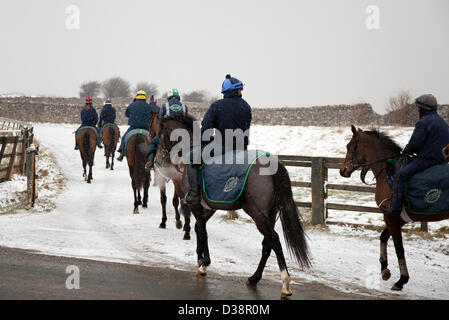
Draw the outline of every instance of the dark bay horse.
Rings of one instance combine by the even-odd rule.
[[[206,223],[216,210],[232,210],[243,209],[255,222],[258,230],[264,237],[262,244],[262,256],[256,271],[247,281],[247,285],[256,285],[260,280],[268,258],[272,250],[275,252],[280,270],[282,282],[281,299],[292,295],[290,284],[291,279],[288,271],[278,233],[274,229],[275,223],[279,215],[283,227],[284,235],[289,251],[301,267],[310,267],[309,252],[305,234],[301,225],[299,211],[293,199],[290,179],[287,170],[282,164],[277,162],[278,170],[272,175],[260,175],[260,169],[264,166],[258,159],[247,177],[246,186],[240,198],[232,204],[218,204],[209,202],[203,197],[205,204],[211,208],[207,210],[201,205],[190,206],[196,219],[195,230],[197,237],[198,274],[205,275],[211,262],[209,253]],[[192,147],[192,133],[195,122],[192,116],[176,115],[164,118],[161,122],[160,135],[160,145],[165,158],[161,161],[171,161],[169,154],[175,143],[170,140],[171,133],[177,129],[187,130],[191,138],[190,145]],[[185,195],[190,189],[185,168],[181,162],[180,166],[183,171],[182,190]],[[245,244],[241,243],[242,250],[245,250]]]
[[[119,138],[119,128],[114,124],[106,124],[102,130],[102,138],[104,145],[104,154],[106,158],[106,169],[110,168],[110,170],[114,170],[114,162],[115,152],[117,147],[117,143]],[[111,158],[111,164],[109,159]]]
[[[160,144],[158,147],[158,152],[154,162],[155,181],[160,190],[160,200],[162,208],[162,218],[159,227],[165,229],[167,220],[166,207],[167,200],[166,191],[166,184],[171,180],[174,185],[174,193],[172,203],[175,210],[176,228],[180,230],[183,226],[180,217],[179,209],[180,199],[185,196],[182,192],[181,186],[182,180],[182,174],[175,165],[169,163],[164,167],[161,166],[161,159]],[[183,231],[185,232],[183,238],[185,240],[190,240],[190,220],[191,212],[189,207],[185,204],[181,202],[181,212],[183,213],[185,221]],[[159,119],[157,114],[151,111],[150,132],[151,138],[159,134]]]
[[[353,172],[359,168],[367,168],[371,169],[376,178],[376,189],[375,200],[378,206],[382,205],[387,207],[391,205],[392,195],[392,191],[389,186],[386,167],[388,158],[397,158],[400,154],[402,148],[398,145],[386,134],[376,130],[368,131],[364,131],[351,126],[353,137],[347,145],[347,153],[344,161],[341,166],[340,171],[341,176],[346,177],[350,177]],[[400,273],[400,279],[392,286],[392,290],[398,291],[402,290],[404,285],[408,282],[409,278],[406,262],[401,229],[406,223],[402,218],[398,219],[393,218],[389,215],[384,214],[384,220],[386,224],[386,228],[382,231],[380,238],[381,246],[380,254],[381,272],[383,280],[388,280],[391,276],[390,270],[388,269],[387,246],[388,239],[392,236],[398,261]],[[449,214],[427,215],[420,215],[410,212],[405,205],[406,214],[414,221],[437,221],[449,218]]]
[[[129,169],[129,173],[132,181],[132,185],[134,196],[134,214],[139,214],[139,204],[144,208],[148,208],[148,191],[150,182],[150,178],[149,174],[145,172],[145,165],[148,160],[146,154],[148,147],[148,140],[146,136],[138,134],[130,138],[126,146],[126,156]],[[143,198],[142,200],[141,193],[142,188],[143,190]]]
[[[80,154],[82,161],[83,171],[84,169],[83,176],[87,183],[91,183],[91,180],[93,180],[92,172],[92,168],[94,164],[94,159],[97,143],[97,134],[95,129],[87,128],[82,128],[77,132],[76,137],[77,144],[79,148]],[[87,164],[89,167],[89,172],[87,175],[86,168]]]

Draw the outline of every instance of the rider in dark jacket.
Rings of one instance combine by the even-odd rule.
[[[215,129],[221,134],[222,140],[222,153],[229,151],[225,149],[226,143],[225,139],[226,135],[226,129],[236,130],[241,129],[244,133],[243,137],[233,137],[232,149],[240,148],[237,140],[243,140],[243,149],[246,149],[249,143],[249,131],[252,118],[251,106],[242,98],[243,83],[236,78],[227,75],[223,83],[221,92],[224,96],[224,98],[213,103],[208,110],[203,118],[201,132],[202,136],[205,131],[209,129]],[[198,179],[199,173],[199,166],[191,163],[186,165],[190,188],[191,188],[185,199],[187,203],[196,204],[200,203],[200,184]]]
[[[116,112],[115,108],[112,107],[112,104],[110,99],[106,99],[103,107],[100,114],[100,118],[98,123],[98,127],[102,128],[105,124],[110,123],[114,124],[116,119]]]
[[[76,139],[76,135],[81,128],[84,127],[92,127],[96,129],[97,131],[97,146],[102,149],[101,143],[98,138],[98,128],[96,127],[98,120],[98,115],[95,109],[92,105],[92,99],[91,97],[87,97],[85,101],[85,106],[81,111],[80,113],[81,123],[80,127],[75,131],[75,141]],[[78,145],[76,140],[75,150],[78,150]]]
[[[180,113],[188,114],[188,108],[186,104],[181,103],[181,98],[178,89],[172,89],[168,91],[167,99],[168,103],[163,105],[162,108],[160,108],[158,116],[159,120],[163,119],[164,117]],[[159,143],[159,137],[157,134],[152,140],[149,145],[147,153],[147,156],[149,159],[145,166],[146,171],[149,172],[154,164],[154,159]]]
[[[118,161],[122,161],[125,150],[123,150],[125,138],[128,132],[134,129],[143,129],[149,131],[149,123],[151,116],[150,107],[146,101],[146,93],[142,90],[137,92],[134,102],[129,105],[124,115],[129,118],[128,123],[130,126],[122,138],[120,147],[119,149],[120,155],[117,159]]]
[[[416,125],[411,138],[409,142],[402,153],[410,155],[417,154],[417,158],[403,168],[395,174],[393,182],[393,198],[391,207],[383,209],[387,214],[391,214],[395,217],[399,217],[403,207],[405,192],[405,182],[417,173],[444,162],[444,158],[442,150],[445,146],[449,144],[449,126],[437,113],[438,104],[436,99],[432,94],[427,94],[421,96],[414,101],[419,110],[420,118]]]

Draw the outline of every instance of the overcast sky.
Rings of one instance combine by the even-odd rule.
[[[196,89],[204,89],[217,96],[226,72],[245,82],[244,98],[254,107],[303,106],[365,102],[371,103],[377,112],[383,112],[389,97],[405,89],[415,96],[424,93],[434,93],[440,102],[449,103],[449,0],[443,0],[269,0],[228,0],[116,1],[42,0],[38,1],[2,0],[0,4],[0,93],[45,94],[63,96],[78,96],[80,82],[91,80],[103,80],[113,76],[122,76],[133,84],[139,81],[155,82],[164,91],[174,87],[184,92]],[[80,9],[79,29],[71,30],[66,27],[66,7],[73,4]],[[379,7],[379,29],[369,30],[365,22],[373,16],[365,11],[370,4]]]

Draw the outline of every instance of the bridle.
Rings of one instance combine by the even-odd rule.
[[[351,155],[351,157],[349,160],[349,165],[351,166],[352,172],[358,169],[358,168],[362,168],[360,176],[361,181],[365,184],[368,185],[374,185],[375,183],[374,184],[370,184],[366,183],[365,179],[366,173],[370,170],[372,165],[383,162],[387,162],[390,157],[386,158],[384,158],[369,162],[365,163],[354,163],[355,156],[359,141],[360,135],[363,131],[359,131],[357,135],[356,134],[356,139],[354,143]],[[386,169],[387,165],[385,165],[373,179],[373,180],[377,180],[381,173]],[[347,164],[345,168],[349,170],[348,165]]]

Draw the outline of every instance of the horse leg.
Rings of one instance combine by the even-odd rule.
[[[272,249],[276,255],[280,271],[282,283],[281,299],[291,296],[292,292],[290,285],[291,279],[288,271],[278,233],[274,230],[274,221],[269,220],[270,215],[264,213],[258,209],[255,203],[251,200],[250,204],[244,206],[243,209],[247,213],[253,218],[259,231],[264,237],[264,242],[262,242],[263,249],[262,252],[262,257],[257,270],[253,276],[248,279],[248,284],[252,281],[256,281],[259,276],[261,278],[264,267]]]
[[[409,276],[405,258],[405,254],[403,244],[401,231],[399,229],[399,231],[398,235],[393,236],[393,239],[398,261],[400,272],[400,277],[399,281],[395,283],[391,289],[394,291],[401,291],[403,288],[404,284],[406,284],[409,280]]]
[[[160,186],[160,200],[162,208],[162,219],[159,228],[161,228],[165,229],[166,227],[167,216],[166,213],[166,205],[167,199],[165,189],[165,184],[161,185]]]
[[[113,150],[111,157],[111,161],[110,170],[114,170],[114,159],[115,153]]]
[[[389,269],[386,267],[388,267],[388,263],[387,246],[390,235],[388,228],[385,228],[382,232],[380,238],[380,258],[379,260],[381,264],[381,271],[382,279],[386,281],[387,280],[391,277],[391,273]]]
[[[253,276],[249,277],[247,281],[247,285],[257,285],[257,283],[261,280],[263,272],[264,269],[267,261],[271,253],[271,248],[268,243],[266,239],[264,238],[262,242],[262,256],[257,269]]]
[[[189,207],[187,206],[189,205],[181,204],[181,210],[184,216],[184,225],[183,230],[185,233],[183,239],[184,240],[189,240],[191,239],[190,234],[191,227],[190,226],[190,220],[191,212]]]
[[[92,168],[93,164],[90,160],[89,165],[89,172],[88,176],[87,183],[91,183],[91,180],[93,180],[92,172]]]
[[[87,170],[86,172],[87,160],[86,162],[84,158],[82,161],[83,171],[83,177],[86,182],[87,180]]]
[[[181,229],[182,227],[182,223],[180,219],[180,214],[178,209],[179,203],[179,199],[175,192],[172,202],[173,206],[175,210],[176,227],[177,229]]]
[[[134,181],[132,181],[132,185],[134,196],[134,209],[133,213],[135,214],[139,214],[138,203],[137,190],[136,185]]]
[[[198,267],[197,275],[205,276],[207,273],[207,266],[209,266],[211,262],[209,254],[208,244],[207,237],[206,222],[203,218],[201,209],[198,208],[193,211],[196,211],[195,215],[196,221],[195,226],[195,230],[197,237],[197,250],[196,250],[198,258]]]
[[[148,208],[148,198],[149,180],[148,180],[146,175],[144,176],[146,177],[145,179],[143,193],[144,191],[143,199],[143,203],[142,207],[144,208]]]

